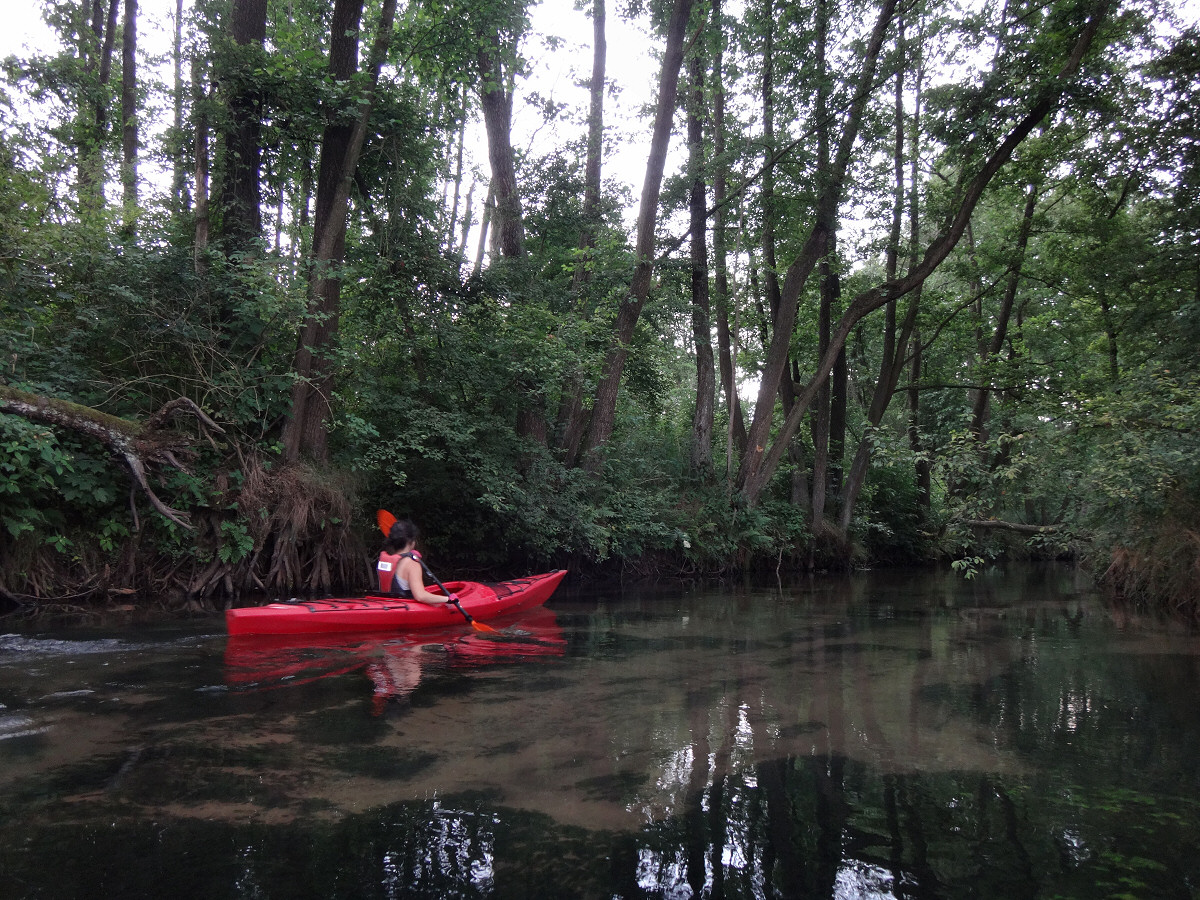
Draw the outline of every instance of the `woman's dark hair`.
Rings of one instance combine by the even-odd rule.
[[[384,541],[383,546],[384,552],[395,553],[402,551],[409,543],[415,543],[419,536],[419,531],[412,521],[406,519],[396,521],[391,527],[387,536]]]

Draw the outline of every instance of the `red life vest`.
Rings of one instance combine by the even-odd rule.
[[[415,552],[393,554],[381,550],[377,564],[377,572],[379,583],[379,592],[382,594],[411,597],[411,591],[400,583],[398,576],[400,561],[405,558],[419,559],[419,555]]]

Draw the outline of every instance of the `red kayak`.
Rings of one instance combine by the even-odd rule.
[[[362,597],[273,603],[265,606],[231,609],[226,612],[227,627],[229,635],[248,634],[299,634],[440,628],[467,624],[463,615],[452,605],[428,605],[414,601],[376,595]],[[565,575],[565,569],[553,572],[499,583],[447,582],[445,587],[458,598],[464,610],[477,621],[485,622],[507,613],[515,613],[542,605],[553,593]],[[430,593],[442,594],[440,587],[430,586]]]

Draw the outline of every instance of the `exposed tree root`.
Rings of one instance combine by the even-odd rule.
[[[1194,530],[1164,528],[1153,554],[1122,546],[1111,550],[1109,566],[1100,579],[1101,583],[1111,588],[1120,599],[1139,608],[1162,609],[1191,620],[1200,620],[1200,533]]]
[[[370,574],[365,565],[365,550],[349,526],[353,515],[348,482],[340,473],[303,464],[291,464],[270,468],[257,458],[243,463],[243,483],[236,502],[253,540],[253,549],[240,569],[210,573],[209,581],[224,577],[244,591],[295,591],[309,593],[329,592],[336,588],[365,587]]]

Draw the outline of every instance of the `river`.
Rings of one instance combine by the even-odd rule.
[[[0,624],[0,897],[41,898],[542,898],[1192,898],[1200,888],[1200,638],[1180,626],[1112,611],[1072,568],[1030,566],[982,573],[972,582],[948,573],[875,571],[752,588],[724,585],[563,586],[543,610],[508,621],[498,638],[469,630],[302,641],[228,640],[220,618],[169,624],[99,624],[33,631]]]

